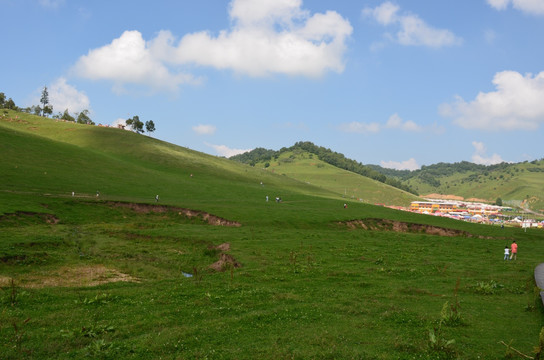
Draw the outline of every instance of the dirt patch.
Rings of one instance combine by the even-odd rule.
[[[466,201],[471,202],[488,203],[492,201],[489,200],[477,198],[467,198],[469,199],[466,199]]]
[[[445,228],[429,225],[403,222],[386,219],[364,219],[359,220],[353,220],[339,223],[351,229],[361,229],[376,231],[387,231],[407,233],[421,233],[431,235],[450,237],[468,237],[489,238],[482,236],[475,236],[465,231],[455,229]]]
[[[0,222],[14,220],[25,219],[29,219],[33,218],[38,219],[42,222],[49,224],[55,225],[59,222],[58,218],[52,214],[44,213],[32,212],[22,211],[18,211],[14,213],[7,213],[1,216],[0,217]]]
[[[164,205],[131,203],[119,202],[108,202],[108,205],[116,207],[127,208],[139,213],[148,213],[152,212],[157,213],[176,212],[180,215],[183,215],[189,218],[198,217],[205,221],[211,225],[220,226],[239,227],[242,225],[235,221],[230,221],[208,213],[201,211],[182,208]]]
[[[420,197],[432,199],[453,200],[457,200],[462,201],[465,199],[461,196],[451,195],[447,195],[432,193],[433,194],[423,195]]]
[[[224,243],[219,245],[214,247],[214,248],[219,250],[223,252],[229,251],[230,249],[230,243]]]
[[[95,286],[107,283],[118,282],[140,282],[140,280],[129,275],[121,272],[115,269],[108,268],[102,265],[93,265],[95,266],[77,267],[64,267],[51,272],[40,274],[27,274],[23,278],[15,279],[15,285],[26,288],[63,287],[86,287]],[[10,284],[11,278],[5,277],[0,277],[0,286],[4,287]]]
[[[240,268],[241,264],[236,261],[234,257],[228,254],[222,253],[221,252],[220,258],[218,261],[209,266],[210,268],[221,272],[226,270],[230,268]]]

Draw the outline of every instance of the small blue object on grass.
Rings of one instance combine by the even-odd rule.
[[[188,278],[193,277],[193,275],[189,273],[182,272],[183,276]]]

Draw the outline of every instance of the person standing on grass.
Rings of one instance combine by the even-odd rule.
[[[509,250],[508,246],[505,246],[504,253],[504,260],[509,260]]]
[[[518,246],[515,239],[511,245],[511,252],[510,259],[516,260],[517,258],[517,250]]]

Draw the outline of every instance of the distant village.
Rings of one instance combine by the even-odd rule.
[[[513,208],[482,203],[461,201],[427,200],[429,201],[416,201],[412,202],[409,209],[403,209],[413,212],[438,216],[467,221],[480,223],[506,225],[527,228],[544,228],[544,221],[539,221],[529,218],[527,214],[523,216],[517,215]]]

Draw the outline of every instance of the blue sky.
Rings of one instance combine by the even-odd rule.
[[[54,114],[68,109],[72,114],[88,109],[94,122],[113,125],[137,114],[142,121],[153,120],[157,129],[152,137],[214,155],[229,156],[258,147],[278,150],[300,141],[310,141],[363,163],[408,170],[441,162],[469,161],[482,164],[543,159],[544,95],[544,0],[406,0],[402,1],[348,0],[199,0],[169,1],[0,0],[3,15],[0,24],[3,36],[0,59],[0,89],[20,107],[38,105],[42,87],[47,85]]]

